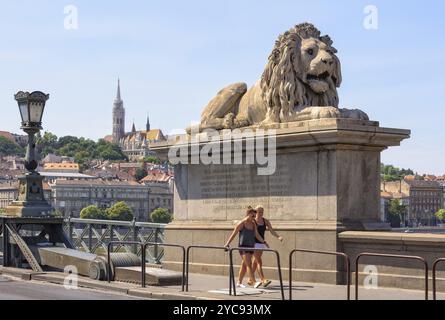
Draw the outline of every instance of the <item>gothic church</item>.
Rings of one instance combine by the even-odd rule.
[[[152,142],[164,141],[165,137],[160,129],[151,129],[148,116],[147,115],[146,128],[142,131],[136,131],[135,123],[133,123],[131,132],[125,132],[125,110],[123,101],[121,97],[120,80],[118,80],[117,94],[113,104],[112,117],[112,135],[105,137],[105,140],[119,144],[124,154],[126,154],[130,161],[136,161],[140,159],[153,154],[149,149],[149,143]]]

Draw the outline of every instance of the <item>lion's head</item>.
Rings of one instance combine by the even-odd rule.
[[[281,110],[281,116],[285,118],[293,113],[294,109],[310,106],[329,106],[338,107],[339,100],[336,88],[341,85],[341,71],[340,62],[335,54],[337,50],[332,46],[332,42],[329,36],[321,36],[320,31],[311,24],[305,23],[297,25],[279,37],[271,54],[261,79],[262,98],[268,107]]]

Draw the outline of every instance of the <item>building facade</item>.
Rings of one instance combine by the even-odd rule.
[[[402,203],[407,205],[408,209],[407,216],[406,218],[409,225],[434,225],[436,222],[435,213],[441,209],[444,205],[443,187],[436,181],[429,181],[405,178],[405,179],[398,181],[386,182],[382,182],[381,192],[386,192],[391,194],[393,198],[402,200]]]
[[[167,172],[160,170],[151,170],[147,176],[140,181],[140,182],[149,187],[150,192],[149,207],[150,212],[158,208],[163,208],[168,209],[172,214],[174,211],[174,205],[173,201],[174,197],[174,180],[173,175]]]
[[[123,201],[131,207],[135,218],[140,221],[147,221],[149,209],[149,187],[133,182],[93,180],[91,181],[73,180],[58,180],[50,186],[52,189],[51,202],[54,208],[67,216],[79,217],[82,209],[90,205],[95,205],[100,208],[105,209],[110,207],[117,202]]]
[[[173,213],[173,194],[169,184],[155,184],[147,185],[134,182],[96,180],[89,181],[62,180],[57,180],[51,187],[51,202],[54,208],[62,213],[66,216],[79,217],[82,209],[90,205],[95,205],[103,209],[107,209],[117,202],[123,201],[131,207],[135,218],[139,221],[149,221],[149,214],[154,210],[158,208],[165,208]]]

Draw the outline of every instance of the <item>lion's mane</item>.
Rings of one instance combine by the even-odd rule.
[[[341,70],[339,58],[334,54],[338,51],[332,46],[332,40],[327,36],[321,36],[319,30],[313,25],[309,23],[303,23],[296,26],[278,37],[273,50],[268,59],[268,62],[261,78],[260,85],[262,98],[267,107],[276,109],[281,111],[282,118],[292,114],[296,108],[303,108],[307,106],[329,106],[338,107],[339,101],[336,87],[340,87],[341,81]],[[301,56],[301,40],[310,38],[315,38],[321,41],[327,45],[332,53],[335,63],[334,74],[328,80],[329,86],[329,90],[321,94],[315,92],[305,83],[302,80],[305,75],[302,67]]]

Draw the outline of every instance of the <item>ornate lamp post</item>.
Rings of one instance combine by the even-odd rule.
[[[28,134],[28,142],[25,161],[25,167],[28,172],[23,176],[19,178],[19,192],[18,199],[11,204],[6,210],[6,215],[20,217],[39,217],[51,215],[52,209],[51,205],[44,199],[43,184],[43,177],[36,171],[38,164],[36,157],[35,135],[42,129],[41,122],[46,102],[50,96],[39,91],[32,92],[32,93],[19,91],[15,96],[15,100],[17,101],[22,121],[21,124],[21,129]]]

